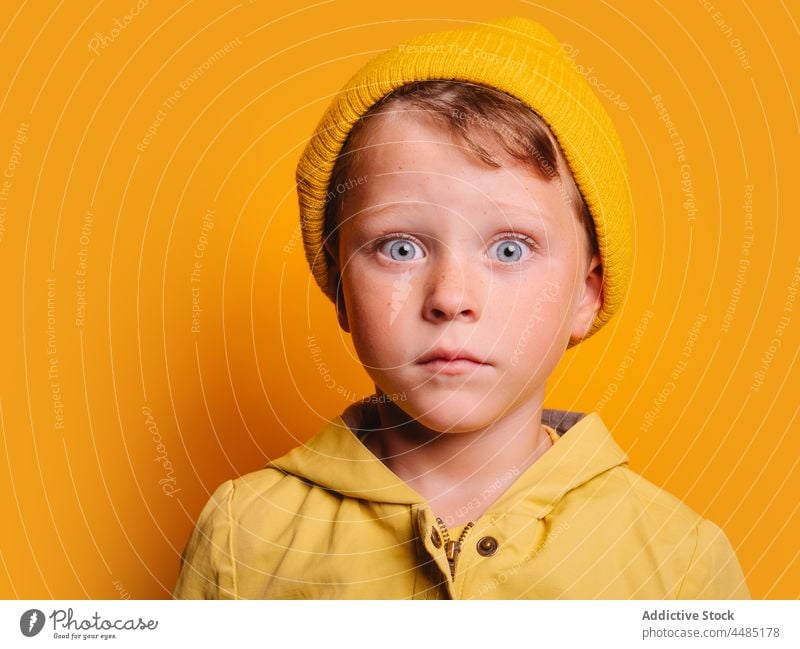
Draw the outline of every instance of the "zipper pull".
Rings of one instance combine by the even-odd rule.
[[[454,580],[456,564],[461,549],[461,545],[458,541],[447,540],[445,544],[445,553],[448,560],[452,579]]]
[[[441,518],[437,517],[436,520],[441,530],[444,541],[444,549],[446,557],[448,561],[452,580],[455,581],[455,573],[457,561],[462,547],[462,543],[470,530],[475,523],[469,522],[464,529],[457,542],[450,539],[447,528]]]

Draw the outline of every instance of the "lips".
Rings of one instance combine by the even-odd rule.
[[[432,373],[434,377],[445,376],[473,376],[475,372],[489,365],[467,351],[458,351],[439,348],[423,355],[417,362],[424,371]]]
[[[417,364],[455,364],[466,365],[470,364],[477,365],[482,365],[486,363],[473,354],[463,350],[450,350],[442,348],[438,348],[425,354],[417,360]]]

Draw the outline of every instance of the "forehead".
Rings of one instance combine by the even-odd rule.
[[[432,154],[438,150],[445,150],[449,156],[460,157],[469,153],[467,146],[456,138],[445,124],[425,110],[409,105],[391,105],[369,117],[361,124],[348,146],[352,167],[366,166],[373,170],[385,171],[401,167],[409,170],[430,168],[437,171],[439,158]]]
[[[510,218],[528,217],[556,222],[567,217],[574,221],[575,213],[568,195],[559,179],[543,179],[528,166],[503,153],[492,151],[501,165],[491,166],[479,158],[476,153],[442,124],[418,109],[404,106],[381,112],[367,119],[348,146],[346,172],[334,190],[337,194],[341,192],[342,208],[351,216],[367,211],[376,213],[392,213],[388,206],[414,204],[420,210],[422,206],[466,213],[489,211]]]

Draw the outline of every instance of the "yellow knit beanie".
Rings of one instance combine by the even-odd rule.
[[[512,17],[453,31],[422,35],[382,53],[359,70],[333,99],[299,161],[296,174],[305,254],[317,283],[332,301],[337,300],[328,285],[328,263],[323,250],[325,206],[332,169],[353,125],[380,99],[408,82],[430,80],[456,80],[483,84],[504,92],[524,102],[544,119],[562,148],[574,178],[588,206],[594,222],[603,269],[603,304],[584,340],[599,330],[622,304],[630,279],[632,260],[632,211],[626,164],[620,139],[606,110],[554,36],[542,26],[525,18]],[[570,340],[570,347],[581,341]]]

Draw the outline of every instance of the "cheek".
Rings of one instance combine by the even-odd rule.
[[[495,282],[489,292],[490,301],[494,303],[494,310],[503,312],[506,316],[523,314],[531,312],[539,312],[552,309],[554,304],[560,300],[564,294],[563,283],[543,273],[530,273],[515,280],[504,282]]]
[[[513,346],[518,339],[545,341],[557,337],[567,325],[570,295],[573,289],[572,285],[551,277],[540,281],[528,281],[523,285],[516,285],[494,290],[492,304],[489,308],[493,313],[495,321],[509,345]]]
[[[345,301],[353,342],[362,360],[374,358],[384,352],[396,334],[390,321],[391,305],[391,285],[387,287],[385,281],[372,275],[355,272],[347,275],[344,280]]]

